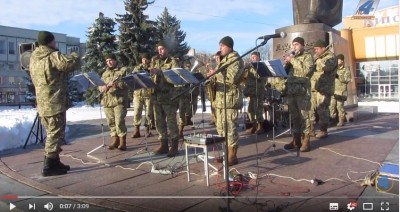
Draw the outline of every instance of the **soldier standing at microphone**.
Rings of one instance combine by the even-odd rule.
[[[178,149],[179,139],[176,115],[177,107],[177,101],[170,100],[177,94],[173,84],[167,82],[162,71],[174,68],[178,68],[178,62],[174,58],[169,56],[168,48],[165,43],[162,41],[157,44],[158,55],[152,58],[150,69],[151,77],[156,86],[152,95],[151,96],[151,101],[153,101],[156,129],[159,135],[160,147],[153,152],[157,155],[167,153],[167,157],[173,157],[178,154]],[[171,147],[169,150],[168,140],[171,140]]]
[[[303,152],[310,151],[310,138],[309,134],[310,128],[309,116],[311,92],[310,83],[310,77],[313,72],[313,60],[312,55],[304,50],[304,39],[301,37],[296,37],[292,42],[294,51],[291,55],[286,55],[285,59],[286,63],[285,65],[289,72],[286,84],[286,90],[288,102],[288,107],[291,119],[293,125],[292,129],[293,139],[290,143],[284,145],[284,149],[292,149],[296,146]]]
[[[227,130],[227,135],[228,151],[228,166],[238,164],[237,153],[239,136],[238,135],[238,110],[243,107],[243,94],[240,85],[244,72],[244,64],[242,59],[237,59],[240,57],[238,53],[233,50],[234,42],[232,38],[228,36],[221,38],[219,45],[221,53],[221,61],[216,68],[209,71],[209,75],[213,74],[217,70],[224,66],[224,70],[216,74],[213,79],[215,82],[216,95],[215,100],[216,123],[218,134],[221,136],[225,136],[225,130]],[[226,94],[224,91],[224,80],[226,84]],[[224,95],[226,98],[226,106],[224,100]],[[227,113],[225,118],[225,108]],[[227,121],[225,125],[225,120]]]

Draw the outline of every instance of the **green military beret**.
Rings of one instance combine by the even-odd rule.
[[[233,49],[234,43],[233,39],[229,36],[226,36],[222,38],[219,43],[222,44],[223,44]]]
[[[344,61],[344,55],[342,54],[338,54],[337,57],[337,59],[339,59],[343,61]]]
[[[317,40],[314,44],[314,47],[324,47],[325,48],[327,46],[325,41],[323,40],[319,40],[321,39]]]
[[[157,43],[157,47],[160,46],[167,47],[165,42],[162,40]]]
[[[108,60],[106,59],[112,59],[117,60],[117,59],[116,55],[112,53],[109,53],[105,55],[104,59]]]
[[[39,31],[38,36],[38,41],[39,45],[46,45],[48,44],[55,39],[54,35],[50,32],[46,31]]]
[[[301,37],[297,37],[293,39],[292,43],[296,42],[302,45],[303,47],[305,44],[305,42],[303,38]]]

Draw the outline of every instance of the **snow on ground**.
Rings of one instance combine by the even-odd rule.
[[[36,109],[29,106],[23,107],[19,110],[17,106],[13,107],[0,106],[0,151],[15,148],[21,147],[24,145],[29,133],[36,116]],[[72,122],[105,118],[104,110],[97,105],[93,107],[85,105],[84,103],[76,103],[78,104],[71,108],[67,112],[67,127],[66,132],[68,135],[68,125]],[[399,113],[399,102],[359,102],[359,106],[365,106],[378,105],[378,113]],[[206,109],[205,113],[210,113],[210,106],[209,102],[206,102]],[[35,143],[34,136],[31,136],[31,140],[27,144]],[[133,111],[129,109],[127,116],[133,116]],[[201,113],[201,105],[198,106],[197,114]],[[99,113],[101,109],[102,113]]]

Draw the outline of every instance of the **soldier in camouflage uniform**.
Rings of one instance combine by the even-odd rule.
[[[263,112],[264,110],[263,105],[265,97],[265,87],[267,79],[266,77],[260,77],[255,68],[250,63],[246,70],[247,72],[247,78],[243,92],[244,96],[249,98],[248,113],[249,118],[251,123],[252,123],[252,127],[245,131],[247,135],[254,134],[261,134],[265,132],[264,126],[263,125],[264,121]],[[251,55],[251,62],[260,62],[260,52],[253,52]]]
[[[312,127],[312,134],[314,134],[314,126],[316,122],[316,113],[318,114],[320,126],[320,132],[316,136],[316,138],[325,138],[329,135],[327,131],[329,120],[330,115],[329,108],[331,97],[334,92],[334,85],[336,72],[337,62],[336,56],[332,52],[327,49],[325,41],[321,40],[317,40],[314,44],[315,57],[315,61],[316,69],[312,76],[311,81],[311,86],[312,92],[311,101],[310,120]]]
[[[151,77],[156,86],[151,97],[153,102],[155,122],[157,131],[159,133],[160,147],[153,152],[157,155],[167,153],[167,157],[173,157],[178,154],[178,149],[179,139],[177,121],[176,117],[177,101],[173,101],[170,99],[176,95],[176,90],[173,84],[169,83],[164,76],[163,71],[172,69],[173,68],[178,68],[178,62],[174,58],[169,56],[167,47],[163,41],[157,44],[158,55],[152,58],[150,69]],[[171,147],[169,150],[168,143],[169,138],[171,141]]]
[[[115,54],[107,54],[105,57],[107,67],[103,73],[101,79],[107,84],[103,86],[99,86],[99,90],[102,94],[101,104],[103,105],[109,128],[110,128],[110,134],[112,138],[112,143],[108,148],[112,150],[116,148],[122,151],[126,150],[126,140],[127,128],[125,123],[125,119],[127,112],[127,108],[129,104],[128,91],[128,86],[123,82],[120,79],[128,74],[128,70],[126,67],[122,67],[118,66],[117,58]]]
[[[351,80],[351,75],[350,70],[346,67],[345,66],[344,59],[344,55],[342,54],[338,54],[340,55],[337,55],[338,64],[337,71],[335,78],[334,94],[331,98],[330,109],[330,117],[333,119],[339,118],[339,121],[337,125],[339,127],[343,126],[345,120],[345,116],[344,103],[347,99],[347,85]]]
[[[134,107],[133,118],[134,132],[131,137],[136,138],[141,137],[140,132],[140,127],[141,123],[143,106],[145,107],[145,111],[146,115],[144,123],[146,134],[147,136],[151,136],[150,130],[152,123],[154,123],[153,105],[150,99],[151,93],[153,89],[138,89],[133,92],[133,101]],[[141,59],[142,63],[134,67],[133,73],[137,73],[144,72],[149,73],[149,67],[151,59],[148,53],[143,54]]]
[[[222,38],[219,43],[222,59],[215,69],[209,71],[209,74],[213,74],[217,70],[224,66],[222,71],[214,76],[215,83],[216,95],[214,104],[216,113],[216,123],[218,134],[225,137],[225,129],[227,132],[228,154],[228,165],[233,165],[238,164],[237,153],[239,136],[238,135],[238,110],[243,107],[243,94],[240,85],[244,71],[244,64],[242,59],[238,59],[240,56],[233,48],[234,43],[232,37],[227,36]],[[224,78],[226,78],[226,93],[224,93]],[[225,115],[224,111],[225,107],[227,112],[226,116],[227,126],[225,126]],[[226,106],[224,102],[224,96],[226,96]]]
[[[38,34],[38,40],[39,46],[33,52],[30,61],[30,73],[36,93],[37,109],[42,123],[47,132],[47,136],[45,144],[45,153],[44,166],[42,172],[42,176],[48,176],[66,174],[70,167],[61,163],[59,155],[61,151],[61,146],[65,141],[66,115],[66,111],[70,105],[70,101],[68,95],[68,74],[74,70],[78,61],[78,55],[75,53],[69,56],[62,54],[56,47],[56,42],[53,34],[46,31],[40,31]]]
[[[310,82],[310,77],[313,71],[313,60],[312,55],[304,50],[304,39],[300,37],[296,37],[292,42],[294,51],[291,55],[286,55],[285,59],[286,63],[285,66],[289,66],[289,73],[286,86],[286,90],[288,101],[288,107],[291,119],[293,125],[292,129],[293,139],[289,144],[284,145],[284,149],[292,149],[296,146],[303,152],[310,151],[310,138],[309,134],[310,128],[309,116],[308,115],[310,108],[310,97],[311,93]]]

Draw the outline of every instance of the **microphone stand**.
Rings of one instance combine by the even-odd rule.
[[[228,154],[228,148],[227,133],[228,135],[227,126],[227,119],[226,98],[226,72],[222,75],[224,76],[223,80],[224,84],[224,116],[225,114],[224,121],[225,147],[224,157],[225,171],[226,188],[227,204],[227,212],[231,211],[230,208],[230,199],[229,195],[230,191],[229,170],[227,158]],[[270,38],[266,37],[260,44],[253,48],[249,50],[245,53],[229,63],[222,66],[218,68],[215,72],[208,76],[204,79],[200,81],[196,84],[191,84],[189,88],[186,89],[180,93],[175,96],[171,98],[172,101],[189,91],[194,87],[198,87],[205,82],[215,75],[217,74],[225,71],[227,67],[240,60],[245,56],[249,54],[260,47],[265,45]]]

